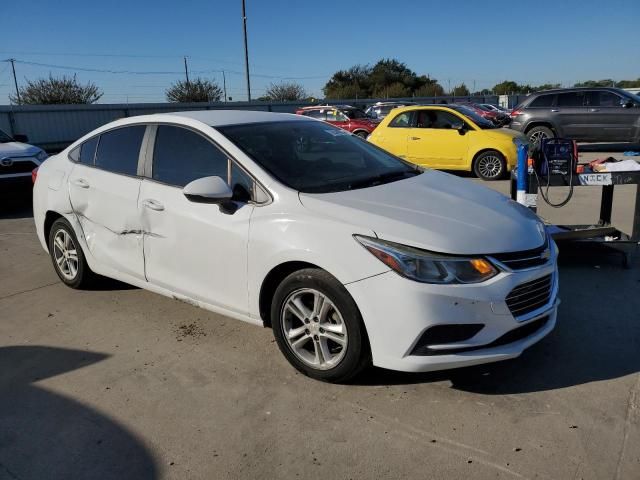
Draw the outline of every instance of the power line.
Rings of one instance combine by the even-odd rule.
[[[97,68],[52,64],[28,61],[15,59],[15,63],[34,66],[74,71],[78,71],[98,73],[120,74],[131,75],[182,75],[185,71],[146,71],[124,70],[101,69]],[[251,73],[255,77],[271,79],[296,80],[325,79],[327,75],[307,76],[303,77],[270,75],[266,74],[259,74]],[[191,71],[191,73],[201,74],[212,73],[220,73],[224,70],[218,69],[205,69],[207,70]],[[239,75],[243,75],[246,73],[239,71],[225,69],[224,72]]]

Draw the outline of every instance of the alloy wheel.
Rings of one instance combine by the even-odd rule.
[[[70,234],[64,229],[58,229],[54,235],[53,248],[53,253],[56,266],[61,274],[65,279],[70,281],[74,280],[78,273],[79,265],[79,261],[76,246]]]
[[[281,321],[284,337],[290,349],[297,358],[314,369],[325,370],[332,368],[339,364],[346,354],[348,342],[347,331],[342,315],[335,305],[326,295],[315,289],[306,288],[293,291],[285,300],[281,313]]]
[[[502,160],[498,156],[492,155],[486,155],[478,160],[478,170],[480,174],[483,178],[490,179],[497,178],[502,175],[503,166],[502,165]]]
[[[541,143],[541,141],[547,138],[548,138],[548,136],[545,132],[541,131],[537,131],[533,133],[532,133],[529,138],[531,144],[536,144]]]

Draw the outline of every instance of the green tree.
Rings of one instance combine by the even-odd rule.
[[[538,91],[554,89],[561,88],[561,84],[559,83],[547,83],[545,84],[539,85],[531,88],[534,91]]]
[[[424,75],[419,76],[405,64],[395,59],[382,59],[374,65],[356,65],[346,70],[341,70],[335,73],[326,84],[323,90],[327,98],[337,99],[344,98],[393,98],[417,96],[431,96],[440,95],[444,92],[435,79],[431,79]]]
[[[216,82],[207,79],[198,78],[188,81],[177,81],[165,92],[167,100],[170,102],[186,103],[193,102],[212,102],[219,101],[222,97],[223,92]]]
[[[294,82],[282,82],[278,84],[271,84],[266,91],[266,96],[268,100],[277,101],[298,101],[307,98],[308,96],[303,86]]]
[[[453,88],[452,95],[457,96],[470,96],[470,92],[466,85],[463,83]]]
[[[615,81],[611,79],[605,79],[601,80],[589,80],[582,82],[574,83],[574,87],[608,87],[615,86]]]
[[[9,95],[10,101],[16,104],[92,104],[99,100],[103,94],[96,85],[90,82],[86,84],[81,84],[77,81],[76,76],[70,77],[65,76],[59,77],[54,77],[50,74],[48,78],[44,78],[33,81],[27,80],[27,84],[19,89],[19,101],[17,95]]]
[[[616,82],[616,86],[620,88],[640,88],[640,78],[639,78],[635,80],[622,80],[618,82]]]

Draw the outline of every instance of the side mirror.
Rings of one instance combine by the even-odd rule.
[[[13,139],[17,142],[24,143],[28,143],[29,141],[27,135],[23,134],[15,134],[13,137]]]
[[[631,108],[635,105],[633,101],[630,99],[621,99],[620,103],[623,108]]]
[[[227,183],[220,176],[210,176],[197,179],[187,184],[183,189],[183,193],[187,199],[194,202],[219,204],[227,202],[231,200],[233,195],[232,191]]]
[[[460,123],[458,124],[454,124],[453,123],[452,128],[458,131],[459,135],[465,135],[467,130],[465,123]]]

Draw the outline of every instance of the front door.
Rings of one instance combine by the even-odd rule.
[[[469,141],[468,133],[462,136],[456,127],[461,125],[464,121],[459,117],[450,112],[434,108],[418,110],[415,127],[409,130],[407,155],[412,162],[429,167],[445,169],[469,169],[467,160]]]
[[[625,107],[624,105],[629,99],[609,91],[602,90],[591,92],[589,103],[590,124],[592,125],[594,135],[592,140],[607,142],[634,142],[635,130],[640,114],[638,107]]]
[[[588,104],[588,96],[589,92],[585,91],[569,92],[557,94],[556,106],[551,109],[552,116],[554,123],[560,127],[564,137],[580,141],[586,141],[593,140],[597,135],[595,131],[597,127],[593,122],[594,118]]]
[[[138,125],[111,130],[87,141],[80,147],[79,158],[69,175],[69,189],[72,208],[80,224],[91,255],[100,265],[140,279],[144,279],[144,265],[142,249],[143,239],[138,208],[138,196],[142,180],[138,176],[138,165],[140,149],[146,127]]]
[[[151,177],[143,181],[140,193],[140,206],[145,233],[144,242],[145,273],[148,281],[184,297],[201,301],[235,312],[246,314],[248,310],[247,271],[247,254],[249,223],[254,206],[249,203],[236,202],[237,210],[232,213],[215,204],[194,202],[187,199],[182,192],[183,186],[196,179],[209,176],[219,176],[235,185],[242,174],[229,158],[208,139],[199,133],[177,126],[161,125],[156,128]]]

